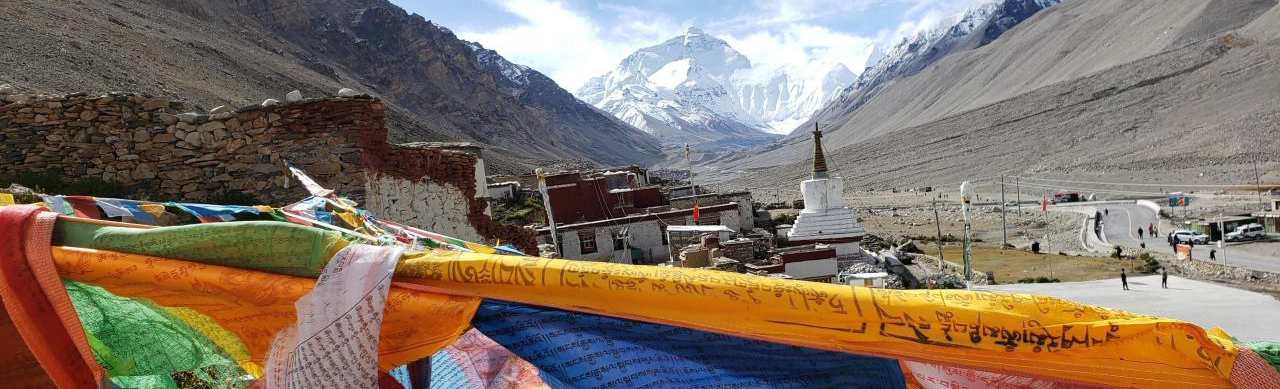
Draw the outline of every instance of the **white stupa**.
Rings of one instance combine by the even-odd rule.
[[[800,244],[821,243],[833,246],[839,255],[855,254],[859,252],[858,244],[866,233],[858,221],[853,210],[844,204],[842,195],[843,189],[842,179],[838,177],[829,177],[821,143],[821,133],[816,127],[813,132],[814,142],[814,153],[812,178],[801,183],[801,191],[804,202],[804,208],[800,213],[788,235],[788,239],[791,244]]]

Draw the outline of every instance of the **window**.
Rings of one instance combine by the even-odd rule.
[[[596,247],[595,234],[593,230],[588,230],[584,231],[579,231],[580,249],[580,254],[588,254],[595,253],[597,249]]]
[[[624,237],[619,231],[613,231],[613,251],[623,250],[625,246],[624,241]]]

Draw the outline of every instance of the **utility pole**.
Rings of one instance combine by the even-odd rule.
[[[939,253],[939,272],[942,273],[943,271],[943,265],[944,257],[939,215],[937,207],[937,199],[935,198],[932,202],[934,214],[935,214],[935,225],[937,229],[937,236],[935,241],[938,247]]]
[[[1220,233],[1220,239],[1218,242],[1218,247],[1221,252],[1223,261],[1223,266],[1226,267],[1227,263],[1225,255],[1225,247],[1224,243],[1225,239],[1226,231],[1224,230],[1224,226],[1222,213],[1219,213],[1218,224],[1218,229]]]
[[[1015,177],[1015,185],[1017,206],[1017,210],[1020,221],[1022,216],[1021,208],[1020,187],[1020,177]]]
[[[1003,243],[1000,250],[1004,250],[1008,246],[1007,235],[1007,226],[1005,200],[1005,180],[1003,174],[1001,177],[1001,193],[1000,206],[1002,221],[1002,227]]]
[[[976,195],[974,187],[968,180],[961,184],[961,190],[962,206],[964,218],[964,231],[962,251],[964,277],[966,281],[966,289],[970,288],[972,279],[971,274],[971,265],[969,245],[971,220],[970,222],[970,207],[971,201]]]
[[[1266,211],[1266,205],[1262,198],[1262,188],[1260,182],[1260,177],[1258,167],[1258,163],[1256,159],[1253,161],[1253,165],[1255,174],[1255,189],[1257,192],[1258,199],[1261,207],[1260,211]]]

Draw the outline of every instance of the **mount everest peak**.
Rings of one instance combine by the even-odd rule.
[[[713,148],[750,146],[767,143],[792,130],[854,81],[856,75],[842,64],[815,63],[797,67],[787,67],[755,64],[724,41],[691,26],[683,34],[653,46],[643,48],[623,59],[614,70],[589,80],[575,93],[579,98],[670,144],[691,143]]]

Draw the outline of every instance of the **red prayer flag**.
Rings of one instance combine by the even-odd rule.
[[[1047,197],[1043,198],[1042,199],[1042,214],[1046,214],[1047,212]]]
[[[699,220],[700,216],[700,212],[698,204],[694,204],[692,212],[692,218],[694,223],[696,224]]]

